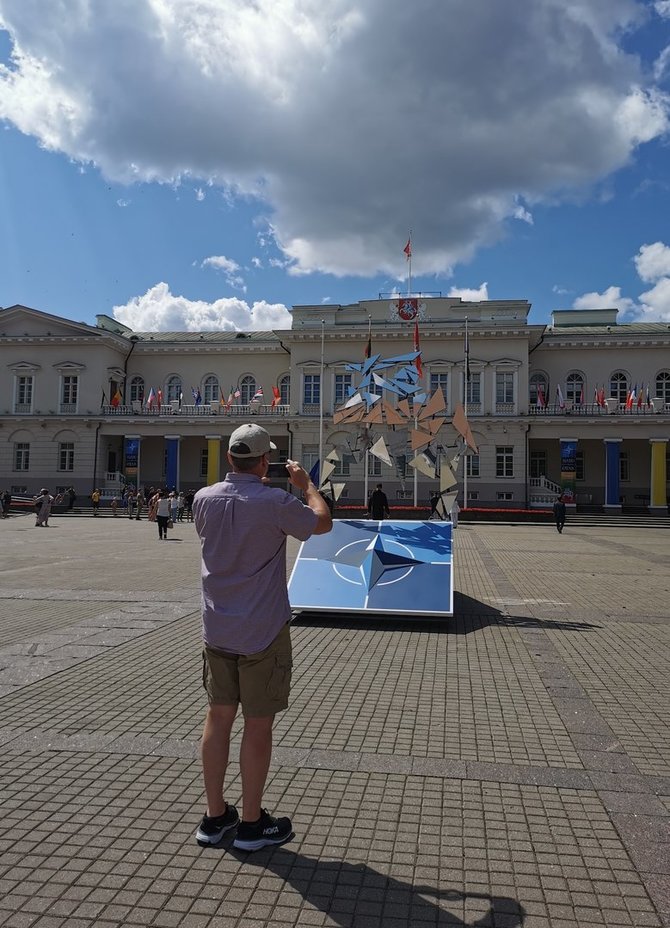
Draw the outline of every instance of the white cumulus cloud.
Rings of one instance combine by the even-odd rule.
[[[290,272],[402,276],[407,228],[422,230],[413,257],[415,273],[443,273],[501,235],[510,217],[530,222],[530,213],[518,203],[556,203],[628,164],[637,147],[668,132],[669,102],[639,61],[622,43],[646,9],[640,0],[416,0],[412,3],[361,0],[0,0],[0,20],[14,42],[12,67],[0,67],[0,115],[46,148],[97,165],[106,177],[120,182],[151,181],[215,184],[230,198],[255,196]],[[657,13],[668,16],[668,2],[657,0]]]
[[[488,291],[488,286],[487,282],[483,282],[478,289],[470,288],[464,288],[452,287],[449,292],[449,297],[459,297],[463,300],[473,302],[489,300]]]
[[[635,301],[629,298],[622,296],[621,288],[617,286],[610,286],[601,293],[595,292],[586,293],[574,300],[573,308],[578,309],[590,309],[617,308],[620,312],[625,313],[631,311],[635,306]]]
[[[167,283],[160,282],[143,294],[130,300],[127,304],[113,307],[113,317],[135,331],[262,331],[274,329],[291,329],[292,317],[286,306],[259,301],[250,305],[243,300],[233,297],[220,299],[210,302],[189,299],[183,296],[172,294]]]
[[[239,264],[232,259],[222,256],[209,256],[202,261],[202,267],[210,267],[223,273],[227,283],[233,288],[246,291],[246,286],[243,277],[237,273],[240,269]]]
[[[665,276],[670,276],[670,247],[658,241],[654,243],[642,245],[634,259],[637,272],[642,281],[653,282]]]

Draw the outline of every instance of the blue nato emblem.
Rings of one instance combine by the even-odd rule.
[[[444,616],[453,614],[453,598],[452,525],[447,522],[334,520],[332,533],[313,537],[302,544],[289,581],[289,600],[293,611],[342,611]]]

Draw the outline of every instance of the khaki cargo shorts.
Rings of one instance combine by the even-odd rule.
[[[241,705],[244,717],[269,717],[287,708],[290,689],[292,665],[292,653],[289,624],[286,624],[271,644],[263,651],[250,655],[237,655],[207,647],[203,651],[203,685],[207,693],[209,705]]]

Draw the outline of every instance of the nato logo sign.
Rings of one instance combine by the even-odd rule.
[[[447,616],[453,614],[452,526],[449,522],[346,520],[334,520],[332,533],[312,537],[302,545],[289,582],[289,600],[293,611],[334,611],[397,614],[405,616]]]

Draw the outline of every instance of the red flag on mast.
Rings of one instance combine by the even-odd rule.
[[[408,239],[407,243],[403,250],[408,260],[412,257],[411,235]]]

